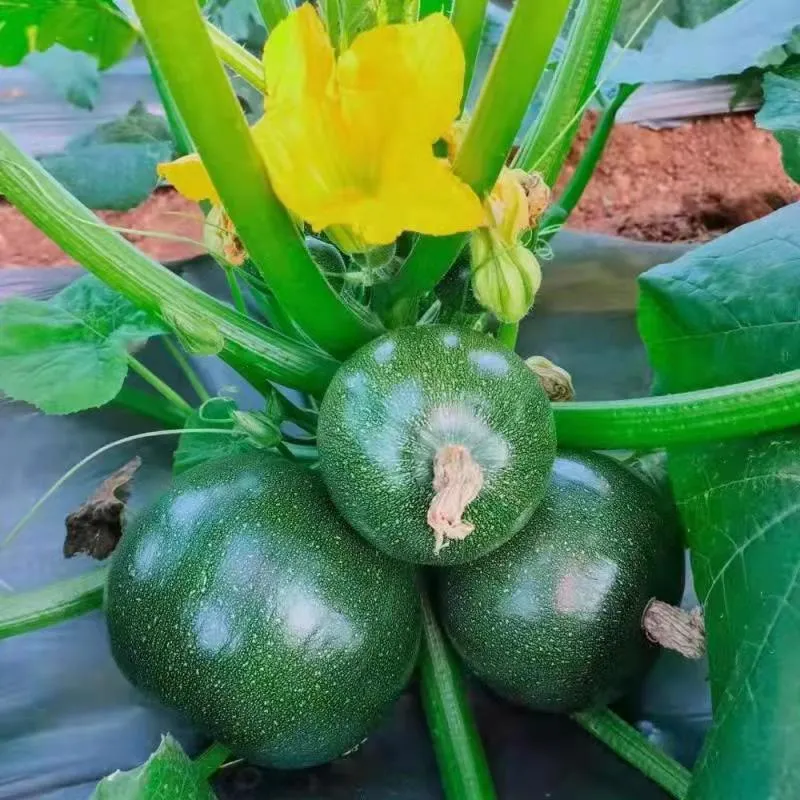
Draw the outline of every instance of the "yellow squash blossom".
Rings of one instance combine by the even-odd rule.
[[[264,51],[266,94],[264,117],[253,127],[253,136],[265,162],[274,190],[286,208],[317,230],[339,230],[353,248],[392,243],[405,230],[439,236],[473,229],[485,221],[479,197],[452,173],[448,160],[434,157],[433,144],[446,135],[459,112],[465,62],[459,39],[448,19],[437,13],[418,22],[379,26],[361,34],[337,57],[316,10],[307,3],[290,14],[270,35]],[[161,173],[188,197],[219,202],[200,162],[191,156],[161,167]]]

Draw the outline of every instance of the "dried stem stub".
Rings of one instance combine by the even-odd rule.
[[[645,609],[642,619],[642,627],[649,640],[665,648],[675,650],[686,658],[695,659],[701,658],[705,652],[706,644],[704,619],[700,606],[689,612],[652,598]]]
[[[434,554],[436,555],[453,540],[464,540],[474,529],[474,525],[463,519],[463,514],[467,507],[478,495],[483,485],[483,476],[480,466],[473,458],[468,448],[462,445],[451,444],[441,447],[436,453],[434,461],[433,487],[435,494],[428,509],[427,521],[435,536]]]

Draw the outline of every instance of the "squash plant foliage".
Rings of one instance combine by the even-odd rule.
[[[126,119],[71,145],[66,156],[38,163],[0,132],[0,192],[91,273],[46,302],[16,299],[0,305],[0,391],[52,414],[68,414],[114,402],[148,415],[179,436],[175,473],[224,455],[253,459],[257,450],[278,450],[284,458],[316,463],[318,404],[344,359],[392,329],[442,322],[498,338],[477,357],[489,372],[512,358],[519,321],[533,306],[552,234],[576,202],[595,166],[615,113],[638,82],[765,69],[766,102],[758,121],[778,134],[790,173],[795,163],[798,119],[791,41],[798,20],[785,0],[742,1],[690,31],[694,61],[674,57],[678,31],[662,22],[642,52],[625,57],[615,78],[622,86],[562,198],[550,197],[582,113],[591,101],[619,11],[619,0],[577,0],[568,19],[569,0],[518,0],[485,78],[474,73],[486,8],[482,0],[455,3],[341,0],[291,8],[279,0],[257,3],[270,34],[259,59],[202,17],[197,0],[135,0],[136,23],[108,0],[0,4],[0,60],[8,65],[54,44],[87,52],[104,68],[123,57],[137,38],[146,46],[170,128],[135,108]],[[800,551],[792,534],[798,506],[800,397],[798,271],[800,207],[793,205],[652,271],[641,279],[640,327],[656,376],[655,397],[604,403],[558,402],[552,409],[559,446],[581,449],[667,448],[671,480],[688,536],[699,594],[705,606],[715,723],[687,794],[700,800],[800,795],[800,771],[792,758],[797,740]],[[146,256],[95,217],[86,206],[133,202],[153,185],[120,180],[116,198],[100,197],[90,173],[102,153],[125,171],[117,146],[131,144],[206,213],[205,244],[229,282],[229,303],[213,298]],[[454,663],[425,599],[422,692],[448,793],[461,799],[493,796]],[[169,737],[143,768],[103,780],[96,797],[209,797],[205,779],[227,755],[214,749],[192,764]],[[104,573],[0,602],[0,637],[20,634],[98,607]],[[688,775],[608,711],[578,712],[576,720],[680,798],[687,792]],[[220,357],[263,395],[263,407],[245,412],[230,398],[209,398],[186,354]],[[185,399],[137,359],[137,349],[157,336],[184,372],[196,395]],[[233,80],[246,80],[259,99],[255,118],[244,115]],[[124,385],[130,370],[150,385],[146,394]],[[537,89],[542,103],[530,124],[523,124]],[[542,81],[554,52],[560,53],[556,69]],[[212,3],[216,20],[226,18],[224,3]],[[469,114],[462,113],[469,92],[477,98]],[[383,343],[373,343],[376,359],[387,355]],[[742,47],[718,46],[740,36]],[[430,370],[423,353],[414,368]]]

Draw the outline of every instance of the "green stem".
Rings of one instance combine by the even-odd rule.
[[[272,32],[277,25],[286,17],[291,9],[286,0],[256,0],[268,32]]]
[[[165,82],[162,74],[145,39],[141,37],[153,80],[161,101],[174,142],[177,155],[182,156],[188,155],[194,151],[194,146],[185,124],[176,106],[173,98]]]
[[[228,267],[223,267],[226,277],[227,282],[233,303],[236,310],[243,315],[247,315],[247,310],[245,302],[236,274],[236,268]]]
[[[618,112],[622,106],[638,87],[639,84],[632,85],[624,84],[619,87],[615,96],[609,105],[603,111],[587,144],[573,175],[564,189],[556,204],[559,216],[559,223],[563,224],[578,204],[589,182],[604,151]]]
[[[196,0],[134,0],[133,4],[170,90],[183,117],[205,167],[252,261],[289,316],[324,350],[336,356],[345,356],[380,332],[378,323],[341,299],[313,261],[294,222],[273,191],[262,159],[223,67],[216,55]]]
[[[150,418],[166,426],[173,428],[182,428],[188,418],[188,414],[160,396],[124,385],[111,404]]]
[[[176,313],[191,319],[200,319],[216,328],[224,340],[220,356],[258,389],[271,381],[312,393],[323,392],[338,363],[317,350],[283,336],[237,313],[227,305],[209,296],[145,255],[105,225],[43,169],[36,161],[19,150],[9,138],[0,131],[0,193],[78,263],[142,308],[168,324]]]
[[[485,19],[488,0],[455,0],[451,14],[451,21],[461,41],[465,59],[465,69],[462,100],[462,110],[467,99],[480,46]]]
[[[597,402],[569,402],[552,404],[559,446],[591,449],[648,449],[724,439],[751,436],[800,424],[800,369],[768,377],[711,389],[640,399]]]
[[[443,12],[445,5],[444,0],[419,0],[419,18],[422,19],[434,13],[439,13]],[[466,95],[466,88],[465,90],[465,97]]]
[[[207,779],[211,778],[218,769],[222,767],[232,754],[231,749],[219,743],[214,743],[199,755],[194,761],[194,766],[196,770],[203,778]]]
[[[305,431],[314,435],[316,435],[318,424],[318,412],[307,408],[302,408],[296,405],[279,393],[277,394],[285,419],[294,423]]]
[[[102,567],[77,577],[55,582],[41,589],[20,593],[0,596],[0,639],[30,632],[52,625],[102,607],[104,589],[108,568]]]
[[[427,722],[438,764],[445,797],[449,800],[494,800],[496,796],[483,748],[469,707],[460,667],[439,628],[426,593],[422,590],[423,642],[420,658],[420,690]]]
[[[564,51],[536,122],[528,132],[515,160],[515,165],[528,171],[536,169],[549,187],[554,185],[566,159],[579,126],[583,110],[596,89],[597,79],[608,48],[619,12],[621,0],[580,0]]]
[[[129,354],[127,357],[129,367],[151,386],[169,402],[182,412],[188,414],[192,413],[192,406],[164,381],[143,364],[136,358]]]
[[[515,350],[519,329],[519,323],[502,323],[499,327],[496,335],[498,340],[502,343],[509,349],[513,351]]]
[[[204,402],[210,399],[210,395],[202,381],[191,365],[183,350],[169,336],[162,340],[165,347],[177,364],[183,374],[201,402]]]
[[[206,28],[217,55],[222,62],[247,82],[264,94],[266,89],[263,66],[261,61],[211,23],[206,21]]]
[[[491,190],[506,160],[537,84],[544,70],[569,5],[569,0],[553,0],[543,3],[533,0],[518,0],[481,91],[474,113],[454,165],[454,172],[482,196]],[[391,298],[395,303],[424,295],[442,279],[466,243],[468,233],[442,237],[420,236],[407,259],[388,288]]]
[[[636,768],[678,800],[683,800],[687,795],[691,778],[690,772],[650,742],[634,728],[607,708],[574,713],[571,717],[585,729],[605,744],[621,758]]]

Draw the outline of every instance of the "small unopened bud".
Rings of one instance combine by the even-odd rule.
[[[473,293],[480,304],[504,323],[515,323],[522,319],[531,307],[541,282],[541,269],[535,256],[521,243],[509,243],[496,234],[492,229],[479,229],[471,235],[470,245]]]
[[[569,373],[543,356],[532,356],[525,360],[526,365],[538,376],[543,387],[550,400],[554,402],[568,401],[574,399],[575,393],[571,377]]]
[[[222,259],[226,265],[237,267],[242,265],[247,258],[247,253],[235,229],[233,222],[221,206],[214,206],[209,213],[204,224],[204,243],[210,253]]]

